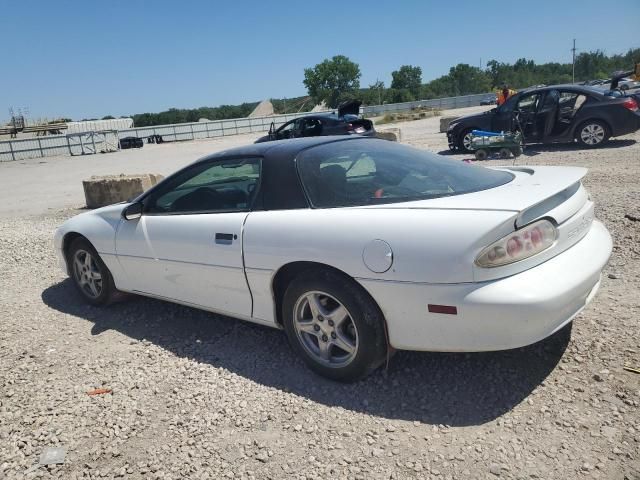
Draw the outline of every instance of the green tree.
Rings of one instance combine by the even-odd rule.
[[[479,68],[465,64],[459,64],[451,68],[448,76],[451,82],[451,85],[454,95],[466,95],[487,92],[491,86],[491,82],[486,73]]]
[[[336,55],[331,60],[327,59],[311,68],[304,69],[304,84],[313,100],[316,104],[324,101],[331,108],[335,108],[341,101],[349,98],[353,98],[360,86],[359,80],[361,76],[359,65],[353,62],[345,56],[341,55]]]
[[[422,83],[422,71],[419,66],[403,65],[397,70],[392,72],[392,79],[391,88],[399,90],[408,90],[415,99],[419,96]]]
[[[385,86],[383,81],[377,80],[373,84],[369,85],[368,90],[363,90],[360,96],[364,103],[368,105],[382,104],[385,96]]]

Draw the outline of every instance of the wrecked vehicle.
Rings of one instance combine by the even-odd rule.
[[[345,102],[338,106],[337,112],[312,114],[297,118],[288,122],[276,129],[274,121],[271,124],[268,135],[261,137],[254,143],[260,143],[269,141],[296,138],[336,135],[348,135],[357,134],[367,136],[375,136],[375,130],[372,121],[360,118],[359,111],[362,102],[354,100]]]
[[[597,147],[606,143],[609,138],[628,134],[640,130],[640,114],[637,101],[631,96],[612,97],[592,87],[573,85],[558,85],[524,90],[509,98],[503,105],[482,113],[462,117],[451,122],[447,131],[449,147],[453,150],[469,151],[473,130],[482,130],[494,132],[521,131],[524,137],[524,143],[570,143],[576,141],[584,147]]]
[[[54,244],[60,261],[83,299],[93,305],[106,305],[118,290],[186,305],[285,330],[292,347],[315,372],[337,380],[352,381],[380,366],[395,349],[437,351],[484,351],[510,349],[534,343],[565,327],[588,303],[599,289],[601,272],[612,250],[612,240],[606,228],[594,218],[594,205],[581,182],[585,168],[548,166],[487,168],[471,165],[401,144],[375,138],[338,136],[287,140],[240,147],[204,157],[167,178],[132,201],[83,213],[66,221],[55,233]]]

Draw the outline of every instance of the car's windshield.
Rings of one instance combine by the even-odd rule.
[[[507,183],[515,177],[510,173],[467,164],[460,161],[446,159],[435,154],[383,140],[362,139],[324,144],[303,151],[297,158],[298,168],[303,185],[313,206],[324,207],[356,206],[399,202],[457,195],[493,188]]]

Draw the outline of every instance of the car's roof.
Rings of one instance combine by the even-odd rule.
[[[557,85],[550,85],[542,87],[531,87],[523,90],[517,93],[528,93],[536,91],[546,91],[560,89],[569,90],[577,92],[588,93],[592,94],[595,93],[600,93],[591,86],[578,85],[574,84],[559,84]]]
[[[324,136],[301,138],[279,140],[247,145],[226,150],[209,155],[198,160],[198,162],[206,161],[222,157],[244,157],[267,156],[271,158],[293,158],[301,151],[314,146],[342,141],[367,140],[375,140],[375,137],[347,136],[334,135],[336,136]]]

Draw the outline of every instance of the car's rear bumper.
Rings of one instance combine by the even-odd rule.
[[[615,126],[612,129],[612,136],[615,137],[630,134],[635,132],[640,129],[640,111],[633,112],[629,111],[624,121],[617,122]]]
[[[367,279],[359,280],[379,304],[387,320],[390,342],[396,349],[438,351],[486,351],[516,348],[536,342],[556,332],[573,319],[592,299],[599,287],[601,271],[607,262],[612,250],[612,241],[608,231],[600,222],[594,221],[588,234],[572,247],[542,264],[518,274],[494,281],[462,284],[427,284],[379,281]],[[456,306],[457,314],[428,313],[428,304]]]

